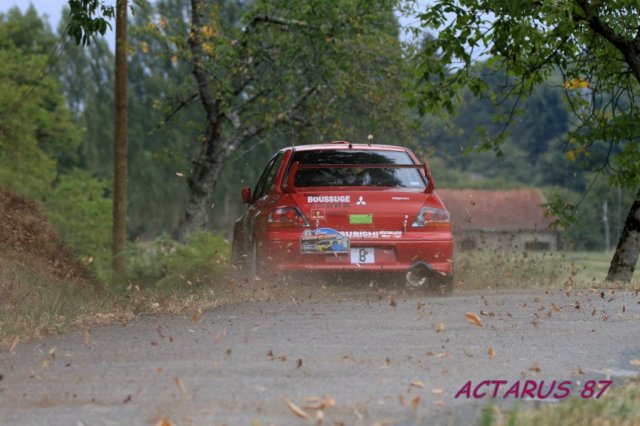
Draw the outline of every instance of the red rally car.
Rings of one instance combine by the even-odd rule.
[[[236,268],[242,268],[253,277],[268,273],[307,271],[348,271],[403,272],[409,285],[418,286],[436,283],[445,291],[451,290],[453,270],[453,240],[449,213],[434,190],[434,183],[427,165],[421,163],[409,149],[397,146],[373,144],[355,144],[343,141],[326,144],[295,146],[282,149],[270,159],[253,191],[248,187],[242,188],[242,197],[249,207],[234,225],[232,259]]]

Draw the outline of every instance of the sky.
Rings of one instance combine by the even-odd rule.
[[[68,4],[68,0],[0,0],[0,13],[4,13],[16,6],[20,8],[22,12],[26,11],[30,4],[33,4],[39,16],[46,15],[53,31],[57,31],[57,28],[61,19],[61,13],[63,8]],[[108,40],[112,39],[111,31],[108,31],[106,35]],[[114,22],[111,27],[115,28]],[[108,2],[115,4],[115,0],[112,2]]]
[[[68,0],[0,0],[0,13],[4,13],[15,6],[19,7],[23,12],[28,8],[30,4],[33,4],[39,16],[47,15],[51,28],[56,32],[61,18],[61,12],[64,6],[68,5]],[[402,25],[417,25],[417,20],[400,17],[400,21]],[[112,31],[108,31],[106,35],[107,41],[113,39]],[[424,0],[419,0],[417,3],[419,7],[423,5]],[[113,30],[116,25],[112,22]],[[115,0],[108,2],[115,4]]]
[[[48,16],[52,29],[56,30],[61,17],[61,12],[63,7],[68,4],[67,0],[0,0],[0,13],[4,13],[15,6],[19,7],[23,12],[28,8],[30,4],[33,4],[40,17],[45,14]]]

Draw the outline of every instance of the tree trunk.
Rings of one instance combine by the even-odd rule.
[[[123,276],[126,271],[126,259],[124,252],[126,245],[127,209],[127,6],[127,0],[118,0],[116,15],[116,42],[115,65],[115,134],[114,149],[113,216],[112,266],[115,280]]]
[[[220,135],[220,130],[218,126],[210,125],[205,134],[201,152],[197,159],[193,160],[193,168],[188,178],[189,198],[183,215],[176,229],[174,237],[179,241],[184,242],[186,238],[191,232],[205,229],[208,221],[207,211],[226,159],[225,149],[219,141]]]
[[[640,252],[640,189],[639,189],[629,212],[626,218],[625,223],[618,241],[615,253],[612,259],[606,280],[627,283],[631,281],[638,259]]]

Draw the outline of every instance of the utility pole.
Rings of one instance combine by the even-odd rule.
[[[115,59],[115,137],[114,144],[113,221],[112,266],[115,280],[125,275],[126,269],[126,259],[124,252],[126,245],[127,209],[127,81],[127,0],[117,0],[116,11],[116,36]]]

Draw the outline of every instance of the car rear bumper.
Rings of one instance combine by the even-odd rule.
[[[361,271],[384,272],[405,271],[418,264],[425,264],[432,270],[442,275],[449,276],[453,274],[453,239],[428,240],[412,238],[389,241],[371,240],[353,240],[350,244],[351,249],[374,249],[374,259],[372,263],[360,262],[348,253],[300,253],[300,240],[271,240],[260,245],[261,251],[262,267],[274,272],[311,271]]]

